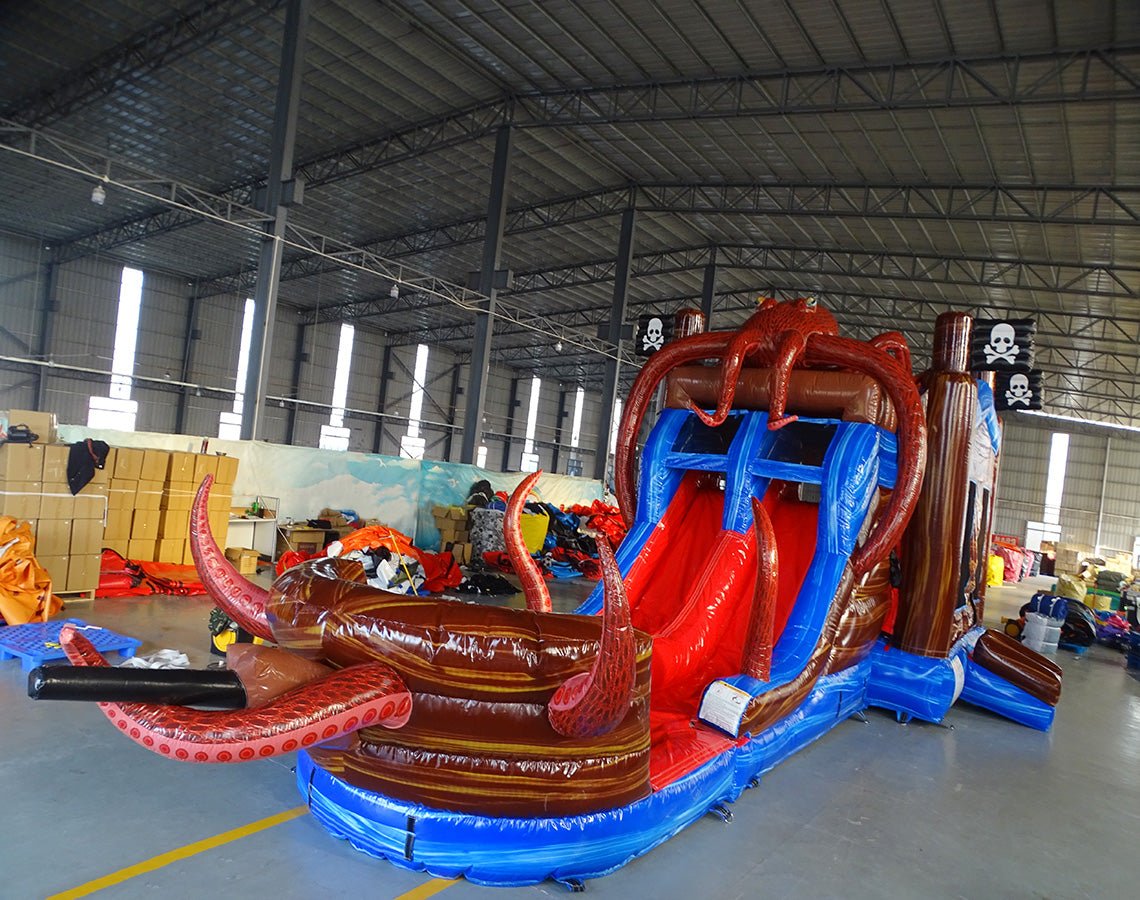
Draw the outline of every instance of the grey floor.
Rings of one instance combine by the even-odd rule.
[[[951,710],[947,728],[917,723],[903,726],[882,712],[869,711],[869,724],[848,721],[773,771],[736,803],[731,825],[709,816],[614,875],[588,883],[588,893],[598,897],[965,897],[1136,898],[1140,890],[1140,684],[1124,669],[1122,655],[1096,647],[1081,659],[1061,651],[1066,683],[1054,730],[1042,735],[964,705]],[[0,899],[44,898],[172,850],[300,805],[287,758],[234,766],[181,764],[165,760],[118,736],[94,706],[29,701],[18,661],[0,666]],[[430,877],[405,872],[356,852],[304,816],[106,888],[100,897],[194,898],[215,895],[280,898],[425,896]],[[141,638],[144,653],[168,646],[185,650],[195,666],[209,661],[205,623],[211,604],[202,598],[106,599],[68,609],[67,614]],[[995,619],[1049,579],[991,590],[989,609]],[[491,890],[460,882],[444,890],[446,900],[488,896]],[[569,608],[583,593],[582,586],[558,585],[558,607]],[[519,895],[562,895],[564,887],[548,884],[514,890]]]

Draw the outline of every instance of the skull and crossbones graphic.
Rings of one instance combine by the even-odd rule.
[[[1019,350],[1016,344],[1016,336],[1014,327],[1007,322],[1000,322],[992,327],[989,341],[983,349],[987,364],[993,365],[999,359],[1011,364],[1015,363]]]
[[[642,348],[644,352],[660,350],[664,343],[663,322],[659,317],[653,317],[647,323],[645,333],[642,338],[643,344]]]
[[[1009,387],[1005,394],[1007,406],[1011,407],[1018,404],[1028,407],[1032,398],[1032,392],[1027,374],[1017,373],[1010,378]]]

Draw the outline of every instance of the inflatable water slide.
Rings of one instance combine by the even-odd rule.
[[[527,608],[486,607],[452,600],[395,595],[367,586],[359,563],[334,559],[310,560],[283,573],[268,591],[244,580],[224,558],[208,530],[208,479],[200,489],[190,523],[196,563],[210,594],[243,628],[277,646],[240,649],[231,665],[239,710],[204,710],[201,691],[184,700],[125,684],[73,692],[102,702],[107,717],[138,746],[177,760],[231,762],[297,751],[297,785],[314,815],[332,834],[400,867],[499,886],[554,879],[576,888],[625,864],[710,812],[730,820],[728,806],[780,761],[870,705],[889,709],[901,720],[940,721],[960,698],[1036,728],[1048,728],[1061,688],[1054,664],[981,624],[1000,430],[986,378],[966,371],[971,319],[956,313],[938,318],[932,367],[915,378],[906,341],[893,332],[864,343],[839,336],[833,317],[809,301],[765,301],[741,330],[680,337],[649,359],[630,392],[615,461],[616,494],[631,529],[615,555],[601,545],[603,583],[575,614],[554,614],[544,583],[519,534],[518,516],[538,475],[524,479],[508,505],[506,535]],[[74,666],[40,674],[40,697],[67,697],[70,683],[106,665],[79,633],[65,628],[61,639]],[[659,394],[664,406],[641,442],[646,409]]]

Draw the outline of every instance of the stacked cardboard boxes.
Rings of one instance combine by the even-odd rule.
[[[163,493],[160,498],[155,560],[193,565],[189,542],[190,512],[197,489],[207,474],[215,477],[209,500],[208,515],[211,530],[218,545],[224,547],[226,542],[233,484],[237,474],[237,458],[178,452],[168,453]]]
[[[216,480],[210,497],[209,514],[211,528],[217,541],[223,546],[226,538],[233,481],[237,471],[237,458],[201,454],[120,448],[116,453],[116,463],[109,487],[109,502],[104,545],[134,560],[192,564],[188,541],[190,513],[197,487],[206,474],[214,475]],[[220,482],[219,475],[227,479],[226,483]]]
[[[32,444],[4,444],[0,449],[0,513],[30,522],[36,541],[36,558],[52,577],[54,592],[87,592],[98,585],[99,565],[108,500],[108,469],[96,470],[93,480],[73,497],[67,481],[67,465],[71,449],[69,445],[36,443]]]
[[[441,550],[450,551],[458,564],[467,565],[471,563],[472,549],[468,519],[470,507],[464,506],[434,506],[432,511],[436,526],[440,533]]]

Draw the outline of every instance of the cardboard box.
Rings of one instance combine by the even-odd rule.
[[[184,548],[182,560],[182,564],[194,566],[194,563],[191,547],[188,541],[184,543]]]
[[[40,482],[6,482],[0,485],[0,515],[10,516],[18,520],[34,520],[40,516],[41,504],[42,486]]]
[[[129,448],[117,448],[115,458],[115,465],[112,475],[114,479],[118,479],[138,481],[141,477],[141,472],[145,455],[145,451]]]
[[[44,448],[43,444],[22,444],[6,443],[0,445],[0,483],[15,482],[21,483],[32,482],[42,482]]]
[[[144,456],[139,477],[140,481],[149,481],[166,482],[169,465],[169,451],[148,449],[144,451]]]
[[[137,480],[113,478],[110,483],[108,491],[108,508],[112,510],[134,510],[138,484]]]
[[[41,495],[40,517],[44,519],[70,519],[74,517],[76,505],[75,499],[71,494],[69,489],[63,488],[56,488],[51,493],[46,492]]]
[[[82,492],[73,498],[74,509],[72,518],[98,520],[101,524],[106,517],[108,500],[105,496],[98,494],[88,494]]]
[[[159,508],[166,510],[180,510],[186,513],[192,508],[196,490],[174,486],[169,486],[160,498]]]
[[[216,476],[217,472],[217,456],[205,454],[196,454],[193,483],[196,485],[200,485],[203,479],[208,475]]]
[[[177,539],[159,539],[156,543],[156,557],[157,561],[181,564],[184,549],[185,541]]]
[[[223,486],[232,486],[235,482],[238,471],[239,461],[238,457],[226,456],[218,456],[216,459],[216,475],[215,479],[217,484]]]
[[[8,411],[8,425],[27,425],[31,431],[37,435],[36,444],[50,444],[58,442],[57,425],[57,418],[55,413],[12,409]]]
[[[36,560],[48,573],[51,578],[53,592],[67,591],[69,556],[65,555],[54,556],[37,553]]]
[[[68,486],[67,473],[71,447],[65,444],[49,444],[44,446],[42,482],[50,489],[61,487],[66,489]]]
[[[132,523],[133,510],[119,508],[108,510],[104,532],[104,541],[129,541]]]
[[[212,512],[208,514],[208,518],[211,532],[216,542],[221,546],[225,546],[228,536],[228,530],[229,516],[227,511],[223,511],[216,513]]]
[[[129,541],[127,557],[133,560],[140,561],[154,561],[156,546],[156,540],[138,539],[133,538]]]
[[[165,483],[160,481],[139,480],[133,507],[137,510],[160,510],[161,499],[165,491]]]
[[[325,532],[319,529],[314,529],[303,526],[287,526],[279,530],[277,541],[277,555],[279,556],[286,551],[291,550],[312,553],[322,550],[324,546]]]
[[[80,519],[76,518],[72,523],[69,551],[72,555],[80,555],[97,554],[101,552],[104,533],[103,524],[100,520],[92,519]]]
[[[92,590],[98,587],[101,556],[97,553],[84,555],[72,555],[69,560],[66,591],[85,591]]]
[[[208,499],[208,511],[211,513],[225,511],[228,517],[232,501],[232,494],[228,491],[212,491]]]
[[[158,535],[160,539],[185,541],[189,534],[189,515],[186,511],[178,510],[161,510],[159,514]]]
[[[129,539],[109,539],[104,537],[103,545],[104,549],[110,549],[124,557],[128,557],[129,543]]]
[[[225,557],[233,564],[240,574],[247,575],[256,574],[259,556],[256,550],[248,548],[231,548],[225,549]]]
[[[72,523],[71,519],[41,519],[38,524],[36,536],[37,558],[40,553],[46,556],[67,556],[70,552],[70,546]]]
[[[158,531],[159,512],[155,510],[135,510],[133,514],[130,537],[132,541],[139,540],[146,540],[153,541],[157,539]]]
[[[170,484],[180,484],[188,487],[194,485],[194,478],[196,454],[176,451],[169,454],[166,481]]]

